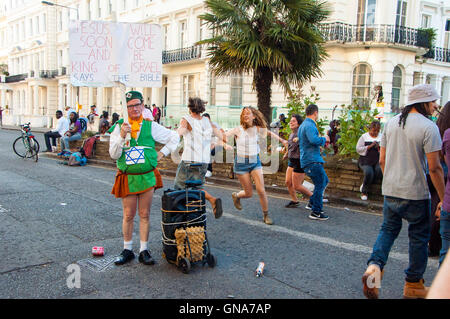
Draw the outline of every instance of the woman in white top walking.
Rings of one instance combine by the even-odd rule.
[[[251,198],[253,190],[251,179],[255,182],[256,190],[258,194],[263,213],[263,222],[269,225],[273,224],[272,220],[268,215],[268,202],[264,184],[264,180],[262,170],[262,166],[259,155],[258,137],[265,138],[269,134],[285,144],[287,144],[287,142],[267,129],[267,124],[261,112],[252,107],[245,107],[242,111],[240,117],[240,126],[226,132],[226,137],[235,137],[237,153],[235,158],[234,167],[234,171],[238,178],[243,188],[240,192],[231,193],[235,207],[239,210],[243,209],[240,202],[241,198]]]
[[[184,142],[182,158],[177,170],[174,185],[175,189],[184,189],[186,180],[200,180],[204,183],[208,165],[211,161],[210,147],[213,133],[217,136],[222,139],[223,135],[211,122],[209,119],[201,115],[205,110],[205,103],[199,98],[189,98],[188,106],[189,110],[189,115],[185,116],[181,119],[179,127],[177,131],[179,135],[183,137]],[[222,203],[220,198],[216,198],[203,189],[205,193],[205,197],[212,205],[215,218],[220,218],[222,214]],[[195,168],[191,169],[188,165],[193,163],[202,164],[200,168]]]

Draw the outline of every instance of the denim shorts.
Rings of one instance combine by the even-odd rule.
[[[207,171],[208,163],[204,163],[199,167],[188,167],[189,162],[181,161],[177,169],[176,176],[174,182],[174,189],[185,189],[185,180],[202,180],[203,185],[205,182],[205,176]]]
[[[234,173],[240,175],[246,174],[256,169],[262,169],[262,166],[259,155],[255,155],[257,156],[251,156],[247,158],[245,157],[241,157],[237,156],[235,159],[234,164]]]

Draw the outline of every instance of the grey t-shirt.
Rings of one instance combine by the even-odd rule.
[[[422,200],[430,198],[426,177],[427,163],[425,154],[441,150],[442,146],[442,142],[438,128],[432,121],[417,113],[410,113],[407,118],[406,123],[404,128],[398,124],[400,116],[399,114],[386,123],[382,136],[380,146],[386,148],[385,166],[382,187],[382,195],[411,200]]]

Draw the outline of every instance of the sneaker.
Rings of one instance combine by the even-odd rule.
[[[368,200],[368,196],[366,194],[362,194],[361,196],[361,200],[366,201]]]
[[[208,178],[212,176],[212,172],[208,170],[205,175],[206,178]]]
[[[307,208],[305,209],[312,210],[312,206],[311,203],[309,203],[304,207]]]
[[[405,281],[404,290],[403,295],[404,299],[425,299],[428,292],[429,288],[424,286],[424,279],[422,279],[418,282],[409,282]]]
[[[323,202],[322,200],[323,203],[328,203],[329,201],[329,199],[327,198],[323,198]]]
[[[298,207],[300,203],[297,201],[298,202],[292,201],[291,201],[286,205],[284,206],[287,208],[294,208]]]
[[[380,284],[384,273],[377,264],[370,264],[366,270],[362,277],[363,288],[363,292],[367,299],[378,299],[379,293]]]
[[[363,187],[364,184],[361,184],[360,189],[360,193],[362,193]]]
[[[312,212],[311,213],[309,216],[310,219],[315,220],[327,220],[330,218],[327,215],[323,214],[323,212],[318,213]]]

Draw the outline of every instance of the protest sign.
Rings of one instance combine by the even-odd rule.
[[[89,21],[71,20],[69,26],[70,81],[73,86],[108,87],[117,86],[118,82],[128,87],[162,87],[162,54],[161,29],[159,25],[153,24],[128,23],[100,21]]]

